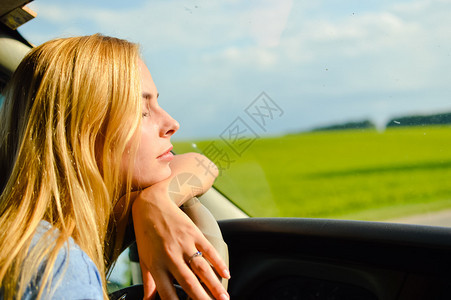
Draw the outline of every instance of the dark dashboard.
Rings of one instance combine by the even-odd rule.
[[[374,222],[316,219],[288,218],[250,218],[219,222],[225,240],[229,247],[232,278],[229,283],[229,293],[233,299],[451,299],[451,228]]]

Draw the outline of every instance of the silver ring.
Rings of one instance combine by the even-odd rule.
[[[189,258],[188,265],[190,265],[193,259],[197,257],[202,257],[202,252],[198,251],[197,251]]]

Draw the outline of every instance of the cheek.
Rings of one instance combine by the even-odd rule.
[[[144,188],[154,184],[163,180],[169,177],[171,173],[171,170],[168,162],[164,162],[160,161],[156,158],[159,154],[155,149],[155,143],[153,143],[149,140],[142,139],[139,147],[136,154],[134,166],[132,174],[132,184],[134,188]]]

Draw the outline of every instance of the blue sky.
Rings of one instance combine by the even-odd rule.
[[[143,56],[150,69],[160,93],[160,104],[182,124],[181,129],[175,139],[216,137],[238,117],[246,117],[245,108],[264,91],[285,113],[269,125],[265,132],[256,130],[258,134],[282,134],[340,122],[370,119],[382,127],[390,118],[410,114],[425,114],[451,111],[451,38],[451,0],[373,1],[293,1],[289,0],[165,1],[134,1],[36,0],[29,5],[39,16],[20,28],[21,33],[35,45],[55,37],[99,33],[128,39],[141,44]]]

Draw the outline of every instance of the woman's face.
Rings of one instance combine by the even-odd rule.
[[[157,101],[158,95],[157,89],[155,85],[148,69],[141,59],[139,62],[142,84],[142,97],[143,105],[141,127],[137,134],[140,134],[138,147],[132,175],[132,186],[134,189],[147,187],[155,183],[163,180],[170,176],[171,172],[169,164],[173,158],[173,154],[171,153],[172,145],[170,141],[171,136],[178,130],[179,124],[165,111],[159,106]],[[122,163],[123,170],[127,172],[129,161],[128,157],[124,155]]]

